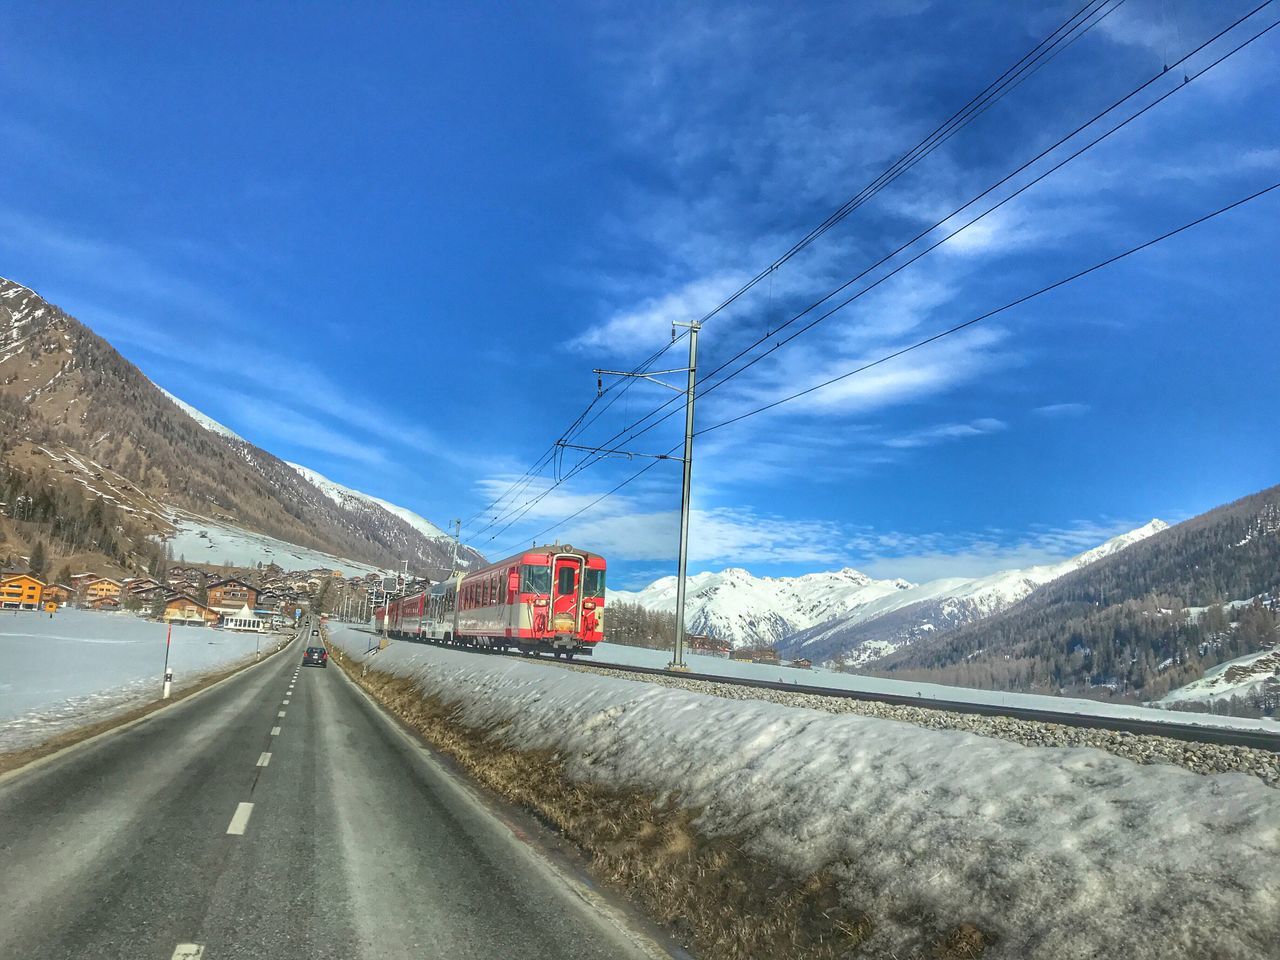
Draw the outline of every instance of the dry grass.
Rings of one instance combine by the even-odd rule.
[[[489,731],[465,728],[458,720],[456,709],[434,697],[425,697],[412,681],[355,665],[335,651],[334,659],[365,689],[432,745],[454,759],[472,778],[501,797],[534,813],[561,833],[589,857],[596,877],[620,890],[652,918],[672,930],[703,960],[827,960],[871,956],[861,946],[873,930],[869,918],[842,899],[833,878],[825,872],[798,878],[744,852],[735,838],[703,836],[694,826],[697,812],[680,807],[675,797],[663,801],[632,791],[612,790],[596,784],[571,781],[563,772],[563,763],[552,751],[520,751],[505,746]],[[927,936],[929,960],[976,960],[989,942],[980,930],[966,924]]]

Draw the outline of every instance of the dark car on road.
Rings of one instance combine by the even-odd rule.
[[[323,667],[327,667],[327,663],[328,657],[327,650],[321,647],[308,647],[304,654],[303,665],[317,665]]]

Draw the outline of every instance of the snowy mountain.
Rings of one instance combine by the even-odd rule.
[[[229,428],[198,410],[163,388],[156,386],[162,393],[192,419],[207,430],[231,440],[242,442],[248,442]]]
[[[159,388],[102,337],[24,285],[0,277],[0,440],[0,465],[23,472],[46,471],[51,484],[71,502],[86,501],[94,492],[108,504],[128,502],[130,513],[143,526],[120,534],[111,544],[112,561],[128,568],[144,563],[159,538],[181,533],[172,518],[177,510],[295,547],[382,568],[393,568],[407,558],[416,571],[436,576],[449,568],[453,547],[438,529],[405,509],[371,499],[340,503],[283,461]],[[116,493],[103,492],[99,475],[112,478]],[[86,475],[70,458],[94,468]],[[463,550],[462,559],[475,560],[479,555]]]
[[[438,527],[411,510],[342,485],[305,466],[285,461],[286,465],[338,509],[354,528],[374,532],[377,540],[389,544],[416,566],[425,563],[442,572],[452,551],[452,538]],[[229,428],[162,388],[162,393],[204,429],[243,446],[245,458],[255,461],[262,452]],[[459,551],[459,564],[467,568],[481,558],[467,547]],[[431,542],[431,549],[423,549],[419,538],[425,538]],[[407,536],[404,530],[396,530],[404,525],[420,537]]]
[[[1007,609],[1039,586],[1114,553],[1167,527],[1161,520],[1153,521],[1061,563],[1000,572],[980,578],[946,578],[918,585],[899,579],[876,580],[851,568],[790,578],[759,578],[738,567],[689,577],[686,616],[689,631],[724,638],[736,645],[777,644],[785,655],[808,657],[816,662],[838,660],[859,663],[880,657],[930,632],[951,629]],[[635,603],[652,610],[675,610],[676,577],[665,577],[636,592],[610,591],[611,601]]]
[[[895,603],[874,605],[855,610],[788,637],[781,647],[789,654],[822,661],[837,660],[854,666],[877,660],[912,642],[969,624],[1009,609],[1041,586],[1098,561],[1168,528],[1164,521],[1154,520],[1062,562],[1006,571],[968,580],[937,580],[909,589],[894,597]]]
[[[452,540],[450,536],[430,522],[411,510],[347,487],[333,481],[315,471],[295,463],[286,463],[334,502],[350,510],[356,504],[384,510],[400,518],[425,536],[435,539]]]
[[[913,587],[904,580],[875,580],[851,568],[787,578],[755,577],[740,568],[728,568],[718,573],[707,572],[691,576],[687,585],[686,618],[689,631],[729,640],[737,646],[778,643],[791,634],[879,600],[893,597]],[[639,592],[609,591],[609,601],[635,603],[649,609],[675,611],[677,578],[667,577],[658,580]]]

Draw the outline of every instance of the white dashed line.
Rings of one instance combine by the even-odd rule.
[[[278,712],[278,717],[283,719],[286,715],[286,711],[282,711],[284,710]]]
[[[226,832],[230,835],[243,835],[253,809],[254,804],[250,802],[240,802],[235,813]]]
[[[286,706],[290,703],[289,699],[283,699],[282,704]]]
[[[282,728],[279,726],[277,726],[272,728],[271,732],[271,736],[279,736]]]
[[[172,955],[171,960],[201,960],[204,954],[204,946],[199,944],[189,943],[183,943],[177,945]]]
[[[271,752],[262,752],[256,764],[259,767],[265,767],[269,764],[271,756]]]

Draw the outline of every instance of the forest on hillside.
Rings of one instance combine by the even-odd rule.
[[[1274,487],[1205,514],[1042,587],[1007,612],[905,649],[876,665],[876,674],[996,689],[1116,696],[1149,701],[1198,678],[1213,666],[1280,642],[1276,612],[1280,605],[1280,487]]]

